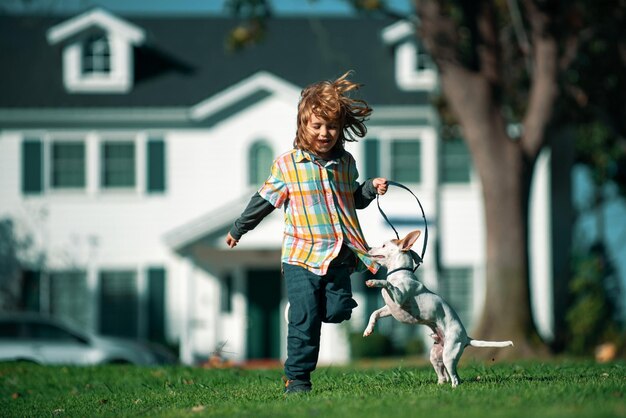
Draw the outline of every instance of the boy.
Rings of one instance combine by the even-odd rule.
[[[273,163],[270,176],[252,199],[227,236],[226,243],[231,249],[236,245],[241,236],[258,225],[262,219],[276,208],[283,206],[285,213],[285,226],[281,260],[289,304],[287,359],[284,366],[286,378],[285,393],[306,392],[312,390],[310,374],[316,367],[319,353],[321,322],[338,323],[350,319],[352,309],[358,305],[352,298],[350,275],[360,265],[375,273],[379,267],[367,253],[368,249],[355,210],[365,208],[376,196],[387,192],[387,179],[377,178],[360,184],[356,181],[358,174],[354,158],[344,148],[344,143],[356,141],[355,136],[364,137],[367,131],[364,122],[373,110],[363,101],[350,98],[348,94],[361,86],[348,80],[348,72],[334,81],[324,81],[313,84],[302,91],[298,107],[297,131],[293,149],[278,157]]]

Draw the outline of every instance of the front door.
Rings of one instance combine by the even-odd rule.
[[[280,270],[249,270],[247,278],[248,319],[247,324],[247,359],[279,359],[280,355],[280,304],[282,293]]]

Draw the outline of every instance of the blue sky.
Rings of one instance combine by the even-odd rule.
[[[114,12],[122,14],[163,14],[202,13],[219,14],[224,13],[226,0],[0,0],[0,8],[17,12],[22,11],[52,13],[68,13],[88,9],[95,6],[102,6]],[[270,0],[274,12],[281,15],[306,14],[345,15],[354,12],[346,0]],[[385,0],[390,8],[401,13],[410,13],[413,9],[412,0]]]

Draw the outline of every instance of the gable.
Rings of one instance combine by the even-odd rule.
[[[145,37],[144,31],[139,27],[127,21],[123,20],[100,8],[97,8],[66,20],[50,28],[47,33],[48,42],[53,45],[84,32],[95,27],[105,32],[113,34],[133,44],[139,44],[143,42]]]
[[[192,120],[197,121],[204,121],[205,124],[213,125],[248,107],[253,105],[272,95],[277,95],[283,98],[290,103],[296,104],[301,88],[291,84],[265,71],[261,71],[219,93],[208,99],[203,101],[192,107],[190,114]]]

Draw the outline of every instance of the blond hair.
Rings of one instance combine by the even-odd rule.
[[[294,148],[309,150],[313,139],[306,128],[308,122],[313,114],[324,120],[337,122],[340,126],[340,137],[334,148],[343,149],[345,141],[352,142],[357,141],[357,137],[363,138],[367,134],[367,129],[364,123],[372,112],[372,110],[365,101],[349,97],[349,93],[357,90],[363,85],[347,80],[352,71],[348,71],[334,81],[323,81],[315,83],[302,90],[298,106],[297,127],[296,137],[294,141]]]

